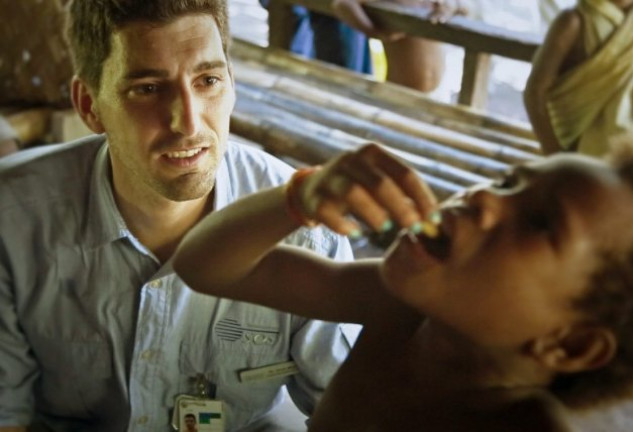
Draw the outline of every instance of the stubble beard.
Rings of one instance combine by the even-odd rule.
[[[202,198],[208,194],[213,188],[215,183],[215,177],[217,170],[217,165],[203,172],[181,177],[169,182],[161,182],[157,181],[156,189],[161,195],[170,200],[180,202],[198,199]]]
[[[147,167],[142,167],[138,164],[125,159],[118,148],[111,146],[110,151],[113,157],[117,159],[121,168],[128,174],[124,176],[128,185],[137,184],[130,189],[136,197],[142,201],[148,199],[152,201],[151,195],[159,195],[171,201],[181,202],[199,199],[204,197],[211,192],[215,184],[215,177],[223,156],[223,152],[217,155],[211,156],[211,160],[205,170],[169,179],[159,177],[155,174],[151,174]],[[142,183],[146,186],[139,188]],[[151,189],[155,193],[150,193]]]

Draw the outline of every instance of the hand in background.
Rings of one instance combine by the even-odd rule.
[[[351,27],[362,32],[369,37],[386,41],[396,41],[406,36],[400,32],[392,32],[378,29],[363,9],[362,5],[376,1],[377,0],[333,0],[332,4],[336,17]]]
[[[431,12],[429,16],[430,20],[434,23],[444,23],[451,19],[453,16],[460,15],[468,15],[469,9],[466,3],[466,0],[426,0],[421,2],[431,9]]]
[[[332,0],[332,6],[337,18],[354,28],[364,33],[369,37],[383,40],[389,42],[396,41],[406,36],[400,32],[387,31],[377,28],[363,9],[362,5],[376,1],[378,0]],[[432,22],[436,23],[440,22],[442,23],[446,22],[455,15],[467,15],[469,11],[465,0],[391,0],[392,3],[407,6],[418,6],[428,8],[431,10],[429,17]]]

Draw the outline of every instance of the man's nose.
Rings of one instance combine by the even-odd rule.
[[[201,100],[200,102],[191,88],[184,87],[179,89],[173,100],[171,108],[171,122],[170,127],[172,131],[187,136],[194,136],[199,132],[201,112],[202,111]]]

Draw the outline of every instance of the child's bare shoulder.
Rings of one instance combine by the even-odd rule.
[[[559,13],[551,25],[546,35],[535,64],[539,64],[539,69],[549,70],[555,63],[556,75],[560,75],[568,70],[573,68],[585,59],[583,47],[583,18],[579,11],[575,8],[566,9]]]
[[[519,432],[526,431],[563,432],[571,432],[571,428],[567,420],[566,410],[560,401],[546,391],[539,390],[519,395],[500,408],[497,418],[507,423],[508,428],[503,430]]]
[[[549,29],[546,41],[552,38],[552,36],[559,37],[578,37],[581,33],[583,26],[583,19],[581,14],[577,8],[569,8],[563,10],[556,16]]]

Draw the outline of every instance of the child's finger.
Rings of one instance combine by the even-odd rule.
[[[346,155],[339,159],[336,172],[322,178],[320,185],[316,188],[308,206],[310,213],[320,216],[317,209],[326,203],[329,211],[336,207],[341,214],[351,213],[359,217],[374,229],[380,229],[389,218],[389,210],[384,208],[367,189],[367,181],[362,179],[363,175],[355,165],[352,155]]]
[[[427,184],[422,181],[416,172],[398,159],[376,145],[367,145],[361,151],[363,152],[362,156],[365,160],[368,166],[373,166],[384,173],[384,175],[392,181],[400,191],[401,194],[406,196],[412,200],[415,208],[421,215],[425,216],[434,211],[437,205],[437,199]],[[388,183],[384,187],[391,189],[386,193],[391,193],[392,186]],[[397,199],[401,200],[403,196],[399,195]]]
[[[333,200],[322,200],[319,204],[315,211],[315,219],[319,221],[326,226],[337,233],[353,237],[358,237],[361,233],[360,226],[345,216],[347,212],[342,209],[340,204]]]
[[[423,213],[419,211],[416,207],[412,205],[412,201],[394,181],[382,171],[371,165],[361,163],[355,167],[355,170],[351,171],[349,175],[353,175],[357,183],[363,185],[366,194],[374,200],[378,206],[384,209],[398,225],[408,228],[421,221],[423,217]]]
[[[366,3],[364,1],[352,0],[337,0],[332,4],[337,17],[350,26],[364,33],[370,37],[376,37],[378,33],[373,23],[362,8],[362,3]]]
[[[345,197],[345,203],[349,212],[359,219],[363,221],[376,232],[381,232],[389,230],[393,224],[388,210],[378,202],[374,198],[365,188],[357,184],[353,184],[349,189]]]

